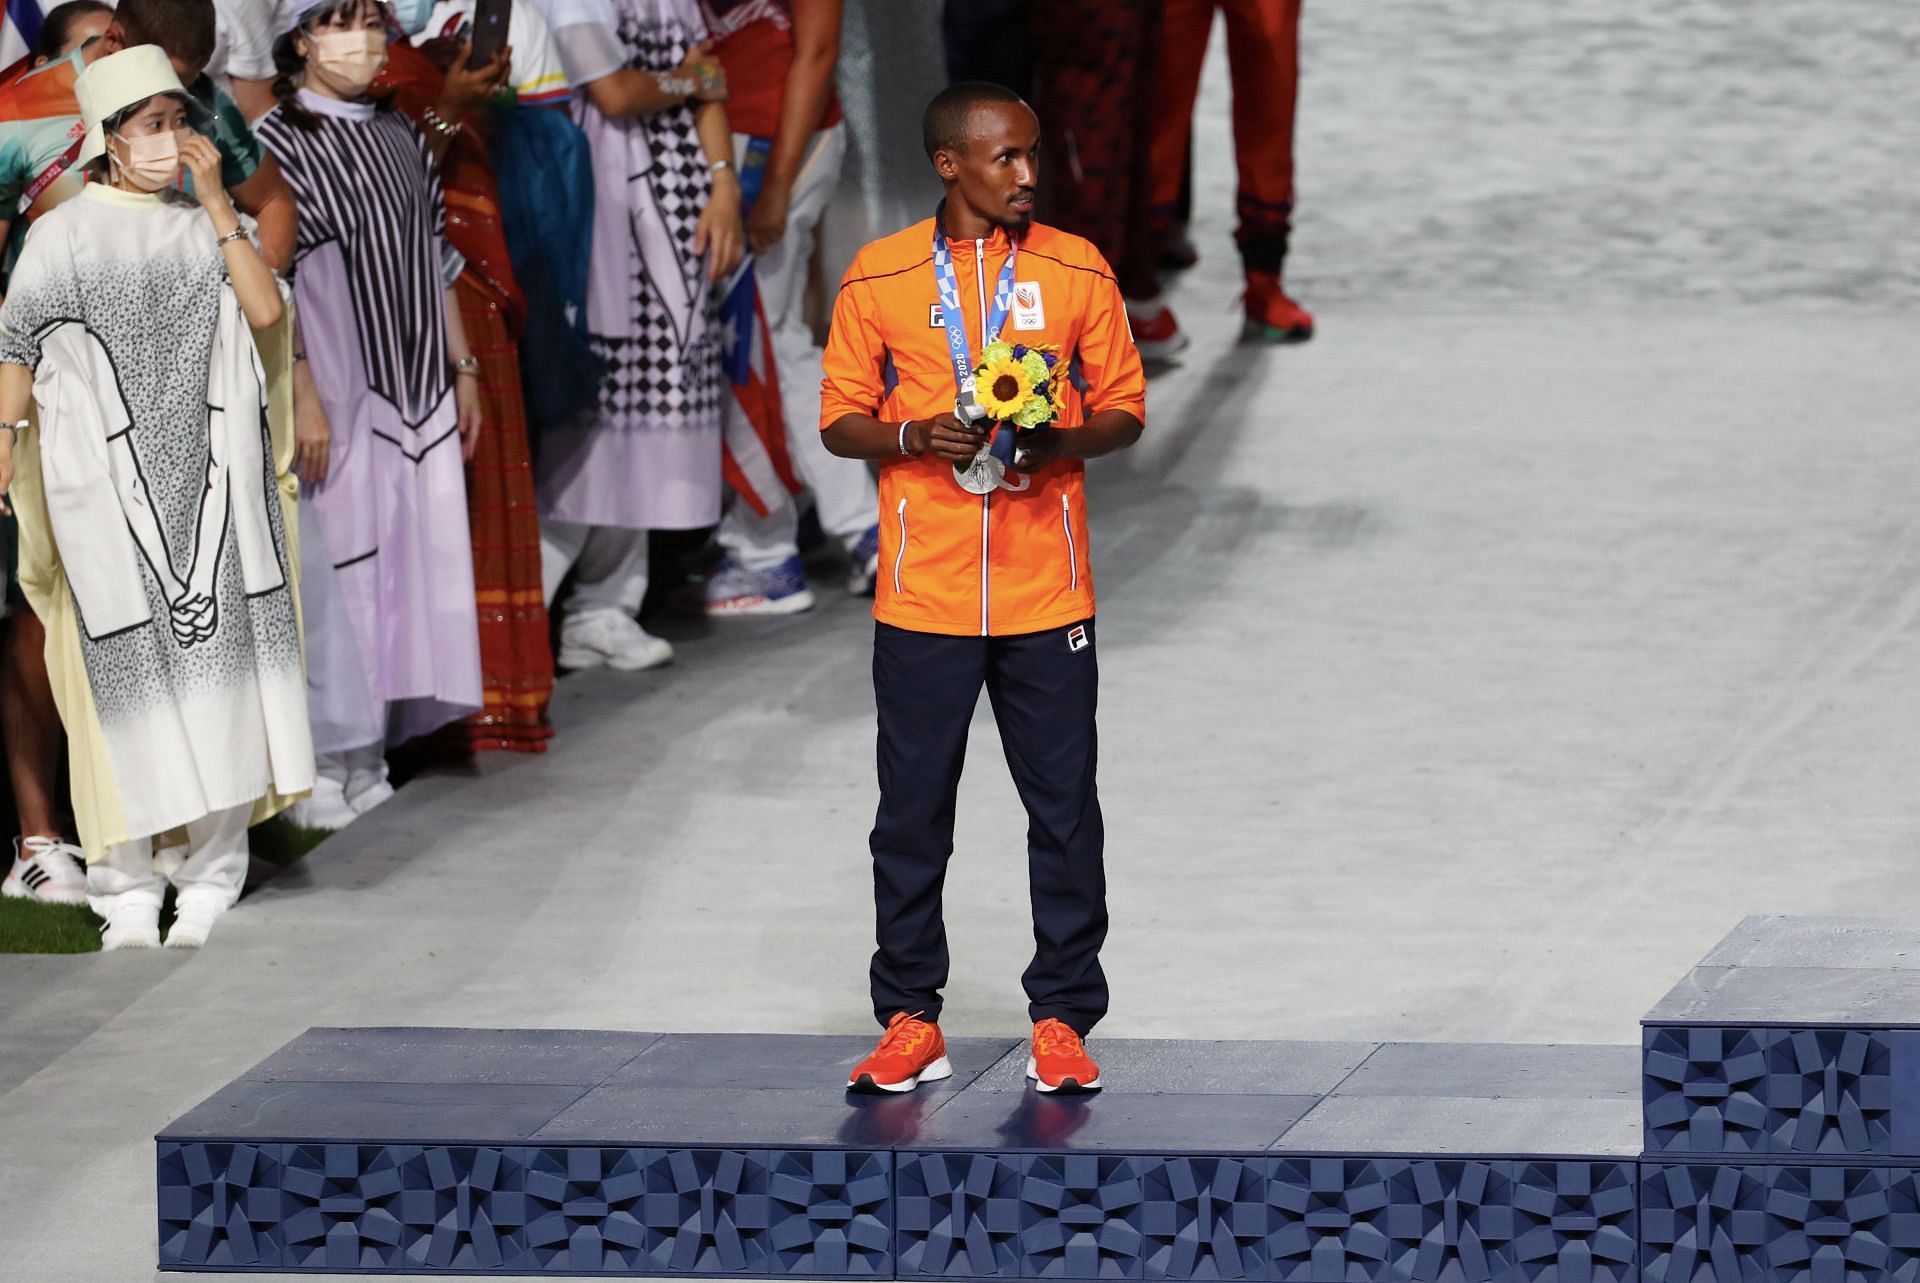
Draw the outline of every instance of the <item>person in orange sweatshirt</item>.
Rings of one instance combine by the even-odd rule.
[[[1095,604],[1083,481],[1085,460],[1132,446],[1144,430],[1144,377],[1113,271],[1090,242],[1032,221],[1040,130],[1038,118],[1010,89],[965,82],[936,95],[923,118],[924,145],[947,195],[934,217],[862,248],[836,296],[824,362],[822,435],[829,451],[880,464],[881,545],[873,669],[878,716],[879,811],[869,841],[874,866],[878,946],[870,972],[874,1012],[887,1033],[848,1079],[851,1090],[903,1092],[951,1073],[938,1020],[949,963],[941,906],[968,726],[984,685],[1029,822],[1029,870],[1036,953],[1023,978],[1034,1028],[1029,1073],[1043,1092],[1098,1090],[1101,1075],[1082,1042],[1109,1004],[1099,953],[1107,931],[1102,820],[1097,796]],[[959,397],[973,404],[972,360],[993,338],[1055,350],[1074,374],[1056,425],[1021,433],[1011,472],[983,494],[962,487],[956,470],[974,461],[987,435],[955,415]]]

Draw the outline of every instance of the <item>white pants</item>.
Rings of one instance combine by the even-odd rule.
[[[560,585],[570,570],[575,571],[572,588],[560,612],[568,618],[584,618],[597,613],[619,612],[631,617],[637,616],[648,587],[648,531],[606,526],[595,526],[541,518],[543,587],[547,605],[553,608]]]
[[[222,908],[230,907],[241,895],[248,864],[248,828],[253,808],[251,803],[201,817],[186,826],[188,841],[183,858],[180,848],[170,848],[155,856],[149,837],[110,846],[104,858],[88,867],[88,901],[94,912],[106,919],[121,905],[145,902],[158,909],[163,901],[166,882],[171,882],[182,898],[202,896],[218,900]]]
[[[791,194],[786,231],[779,242],[756,260],[754,270],[777,372],[789,449],[799,478],[813,494],[822,529],[849,548],[878,521],[876,481],[865,462],[832,456],[820,441],[819,423],[823,370],[821,353],[802,312],[820,218],[836,190],[848,146],[844,123],[818,132]],[[797,554],[797,507],[791,496],[762,517],[736,498],[731,499],[718,530],[718,541],[737,562],[757,570],[776,565]],[[735,134],[736,163],[743,163],[748,137]],[[737,416],[743,412],[730,399],[726,413]]]

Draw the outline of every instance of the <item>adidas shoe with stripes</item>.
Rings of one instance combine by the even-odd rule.
[[[59,840],[36,836],[15,840],[15,860],[4,883],[0,883],[0,895],[51,904],[79,905],[86,903],[86,874],[81,849]]]

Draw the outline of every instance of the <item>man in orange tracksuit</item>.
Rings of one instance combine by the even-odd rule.
[[[1096,1090],[1100,1074],[1081,1041],[1106,1010],[1108,994],[1098,955],[1107,930],[1102,823],[1096,789],[1094,605],[1082,461],[1133,445],[1144,428],[1144,378],[1113,272],[1090,242],[1031,221],[1040,124],[1027,104],[999,85],[959,84],[935,97],[924,118],[925,147],[947,191],[936,217],[864,247],[845,276],[834,307],[823,378],[822,438],[833,453],[879,462],[882,522],[874,662],[880,801],[871,839],[879,939],[870,974],[875,1015],[887,1029],[875,1053],[849,1075],[854,1090],[903,1091],[951,1073],[938,1023],[949,964],[941,901],[969,720],[985,685],[1010,769],[1029,817],[1029,866],[1036,953],[1023,978],[1035,1027],[1029,1072],[1043,1092]],[[992,339],[1056,349],[1075,372],[1058,425],[1021,434],[1012,472],[986,493],[970,493],[955,478],[987,437],[955,416],[956,394],[973,383],[969,362]]]

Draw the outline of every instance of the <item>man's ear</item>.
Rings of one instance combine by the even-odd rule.
[[[952,151],[946,148],[937,149],[933,157],[935,172],[943,181],[951,181],[958,176],[958,161]]]

